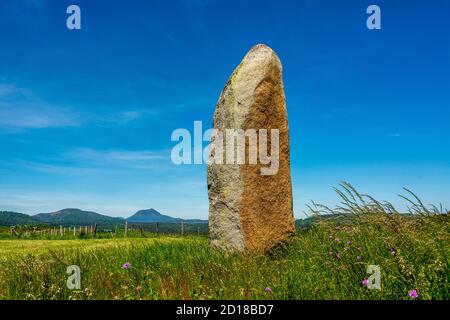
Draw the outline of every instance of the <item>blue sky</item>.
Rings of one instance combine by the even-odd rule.
[[[127,216],[139,209],[152,207],[166,214],[183,217],[207,218],[206,169],[204,165],[176,166],[170,161],[171,133],[176,128],[192,129],[194,120],[201,120],[209,129],[217,99],[228,77],[248,50],[257,43],[266,43],[277,52],[283,64],[291,140],[291,159],[295,215],[302,218],[306,203],[312,200],[330,205],[339,202],[332,189],[342,180],[348,181],[364,192],[403,207],[398,195],[404,186],[412,189],[427,203],[441,203],[450,209],[450,29],[448,23],[449,1],[207,1],[103,1],[1,0],[0,9],[0,209],[31,213],[48,212],[67,207],[76,207],[116,216]],[[71,3],[81,6],[82,30],[70,31],[66,28],[66,9]],[[372,3],[381,7],[382,30],[366,29],[366,9]]]

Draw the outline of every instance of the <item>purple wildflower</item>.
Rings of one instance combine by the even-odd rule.
[[[267,287],[263,290],[266,292],[272,292],[272,288],[268,287]]]
[[[397,250],[393,247],[389,249],[389,251],[392,256],[395,256],[397,252]]]
[[[367,279],[363,279],[361,282],[362,285],[367,287],[369,284],[369,280]]]
[[[419,295],[418,294],[417,290],[413,289],[412,291],[411,289],[408,293],[409,297],[413,298],[414,299],[418,298]]]
[[[350,241],[347,241],[347,244],[350,245],[352,244],[352,241],[348,240]]]
[[[339,238],[335,238],[335,242],[338,243],[340,242],[340,239]]]
[[[127,262],[122,265],[122,269],[129,269],[131,267],[131,263]]]

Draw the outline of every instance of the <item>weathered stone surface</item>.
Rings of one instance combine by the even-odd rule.
[[[224,133],[226,129],[268,129],[279,129],[279,169],[275,175],[262,175],[260,169],[265,166],[260,163],[254,164],[213,164],[208,164],[209,225],[210,237],[212,246],[226,251],[239,252],[249,251],[264,252],[285,241],[296,232],[293,214],[290,162],[289,134],[281,62],[273,50],[264,45],[256,45],[247,54],[228,80],[219,98],[214,115],[213,127]]]

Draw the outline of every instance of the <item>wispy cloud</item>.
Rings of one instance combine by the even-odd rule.
[[[10,84],[0,84],[0,127],[9,131],[14,132],[26,129],[35,129],[82,126],[89,124],[124,125],[148,115],[154,115],[157,111],[147,110],[128,110],[124,111],[104,110],[99,110],[95,113],[82,113],[66,106],[60,106],[44,101],[30,90]]]
[[[12,94],[16,92],[21,91],[23,92],[23,89],[17,88],[16,86],[9,84],[0,84],[0,98],[1,98],[8,95]]]
[[[3,159],[0,163],[0,169],[7,170],[23,170],[38,172],[48,174],[66,176],[82,176],[91,177],[99,175],[112,177],[118,174],[123,174],[142,171],[142,173],[149,174],[171,168],[170,151],[151,151],[139,150],[135,151],[123,150],[98,150],[87,148],[75,148],[54,158],[36,160],[14,159]]]
[[[79,125],[81,120],[79,115],[68,108],[60,106],[52,105],[42,100],[30,91],[10,84],[0,84],[0,127],[12,129],[35,129],[55,127],[63,127]]]
[[[68,152],[63,155],[64,157],[79,160],[83,160],[95,163],[105,163],[144,162],[151,161],[168,159],[171,153],[163,151],[130,150],[119,150],[115,149],[107,150],[100,150],[88,148],[76,148]]]
[[[389,133],[385,135],[386,137],[393,138],[437,138],[442,137],[445,135],[427,132],[414,132],[416,133],[408,132],[395,132],[393,133]]]
[[[7,162],[1,163],[17,170],[18,168],[23,169],[29,170],[46,174],[51,174],[69,176],[92,176],[100,172],[105,172],[108,168],[99,168],[83,166],[66,164],[54,163],[49,163],[34,161],[30,161],[18,159]]]
[[[13,129],[27,128],[32,129],[36,129],[56,127],[66,127],[79,125],[77,120],[77,116],[67,109],[58,107],[40,104],[41,105],[19,105],[17,104],[13,106],[5,104],[0,102],[0,126]]]
[[[120,112],[109,111],[103,112],[96,114],[91,114],[86,117],[89,118],[87,122],[92,123],[106,124],[119,125],[125,125],[133,121],[135,121],[145,117],[146,116],[151,115],[153,116],[159,113],[155,110],[147,110],[141,109],[143,110],[131,110]]]

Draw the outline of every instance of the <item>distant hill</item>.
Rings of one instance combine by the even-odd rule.
[[[170,216],[164,215],[152,208],[153,209],[140,210],[126,220],[130,222],[135,223],[175,223],[179,222],[194,223],[206,223],[206,220],[194,219],[187,219],[175,218]]]
[[[42,213],[32,216],[35,219],[43,223],[47,224],[76,225],[87,225],[96,224],[102,226],[107,226],[123,224],[124,220],[121,218],[115,218],[89,211],[84,211],[79,209],[69,208],[50,213]]]
[[[76,226],[92,225],[96,224],[100,226],[112,226],[123,225],[125,221],[123,218],[112,217],[94,212],[73,208],[67,208],[55,212],[47,213],[40,213],[32,216],[21,213],[5,211],[0,211],[0,226],[25,225],[53,225]],[[158,223],[177,224],[183,222],[187,224],[207,224],[208,220],[192,219],[185,219],[177,218],[162,214],[154,209],[139,210],[133,215],[127,219],[131,223]]]
[[[0,211],[0,225],[4,226],[23,225],[35,225],[42,224],[40,221],[26,214],[14,212],[6,211]]]

